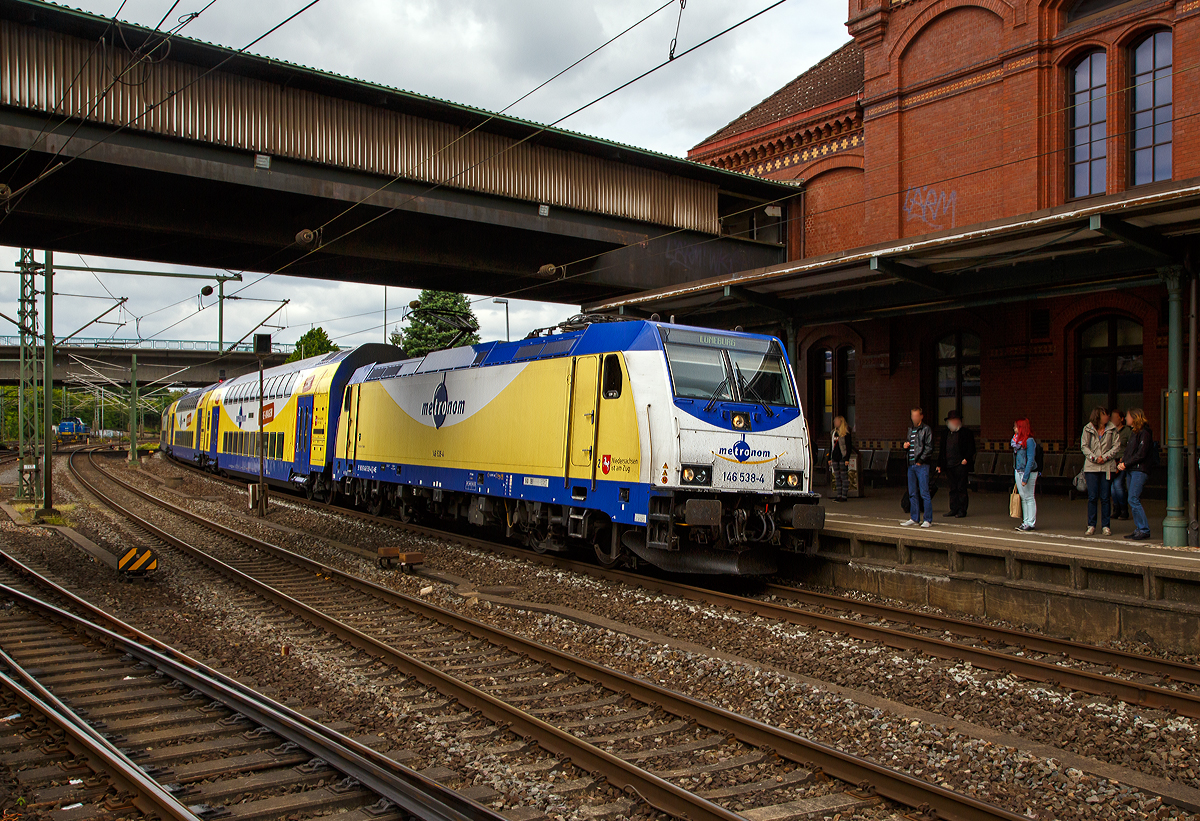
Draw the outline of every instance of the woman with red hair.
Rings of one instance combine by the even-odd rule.
[[[1032,435],[1030,421],[1026,418],[1021,418],[1014,422],[1014,435],[1010,443],[1014,453],[1014,470],[1016,487],[1021,499],[1022,507],[1022,524],[1015,528],[1021,532],[1029,532],[1035,530],[1036,514],[1035,487],[1040,467],[1036,462],[1037,446]]]

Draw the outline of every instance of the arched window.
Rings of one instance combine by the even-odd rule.
[[[1145,38],[1133,48],[1131,61],[1132,77],[1130,98],[1132,105],[1132,138],[1130,142],[1131,184],[1137,185],[1172,179],[1172,34],[1168,31],[1160,31]]]
[[[1107,317],[1094,322],[1083,328],[1080,333],[1081,399],[1081,419],[1086,420],[1092,409],[1097,406],[1126,409],[1143,406],[1143,327],[1136,321],[1121,317]]]
[[[1106,78],[1107,62],[1104,51],[1095,51],[1085,56],[1073,67],[1070,80],[1069,139],[1069,189],[1071,197],[1082,197],[1106,193],[1107,153],[1107,82]]]
[[[939,340],[936,347],[937,369],[937,417],[936,424],[940,424],[951,410],[959,411],[965,426],[977,428],[981,425],[981,341],[978,335],[968,332],[957,332]]]

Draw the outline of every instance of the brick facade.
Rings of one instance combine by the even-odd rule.
[[[1099,49],[1106,55],[1107,96],[1101,104],[1107,121],[1105,194],[1132,188],[1132,54],[1135,47],[1156,30],[1172,32],[1172,180],[1180,181],[1200,176],[1200,0],[849,0],[848,29],[854,40],[688,153],[694,159],[765,177],[805,182],[803,214],[792,213],[791,256],[809,258],[1028,213],[1072,202],[1068,162],[1071,73],[1082,56]],[[1073,296],[831,326],[794,328],[794,362],[811,421],[819,428],[824,387],[819,350],[855,349],[855,417],[860,440],[898,440],[910,405],[937,408],[936,342],[947,334],[964,330],[980,335],[981,434],[994,445],[1007,440],[1013,418],[1029,415],[1036,433],[1052,444],[1074,442],[1082,422],[1081,329],[1098,319],[1115,315],[1142,325],[1143,406],[1158,439],[1167,366],[1165,287],[1147,286],[1129,290],[1103,290]],[[834,413],[845,403],[834,378]]]

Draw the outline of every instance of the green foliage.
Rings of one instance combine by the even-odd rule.
[[[391,334],[391,344],[402,347],[410,357],[422,356],[429,352],[445,348],[453,341],[458,331],[418,312],[410,317],[408,326]],[[460,314],[471,319],[477,327],[478,321],[466,296],[460,293],[430,290],[422,290],[419,299],[421,307]],[[481,337],[476,333],[470,333],[463,337],[458,344],[467,345],[479,343]]]
[[[295,351],[284,361],[291,362],[338,351],[339,347],[332,342],[322,327],[316,326],[305,333],[297,340]]]
[[[54,405],[52,417],[55,424],[68,417],[78,417],[94,429],[103,428],[122,431],[128,430],[128,416],[129,399],[127,389],[107,389],[102,399],[97,392],[70,391],[66,396],[62,388],[54,388],[51,394]],[[143,405],[141,411],[142,425],[147,432],[159,430],[162,411],[175,400],[186,394],[187,390],[163,391],[151,388],[152,395],[142,394]],[[0,439],[12,443],[18,439],[18,388],[14,386],[0,387]],[[44,391],[38,387],[38,428],[40,437]]]

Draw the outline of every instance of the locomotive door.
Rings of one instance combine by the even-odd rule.
[[[221,406],[218,404],[211,408],[210,422],[208,426],[208,442],[209,458],[216,462],[218,456],[219,428]]]
[[[595,456],[596,417],[599,380],[599,355],[589,355],[576,358],[570,426],[571,476],[591,477],[591,469]],[[586,468],[586,470],[575,470],[575,468]]]
[[[298,397],[297,401],[294,469],[296,473],[305,474],[310,473],[310,458],[312,435],[313,411],[314,403],[312,395]]]

